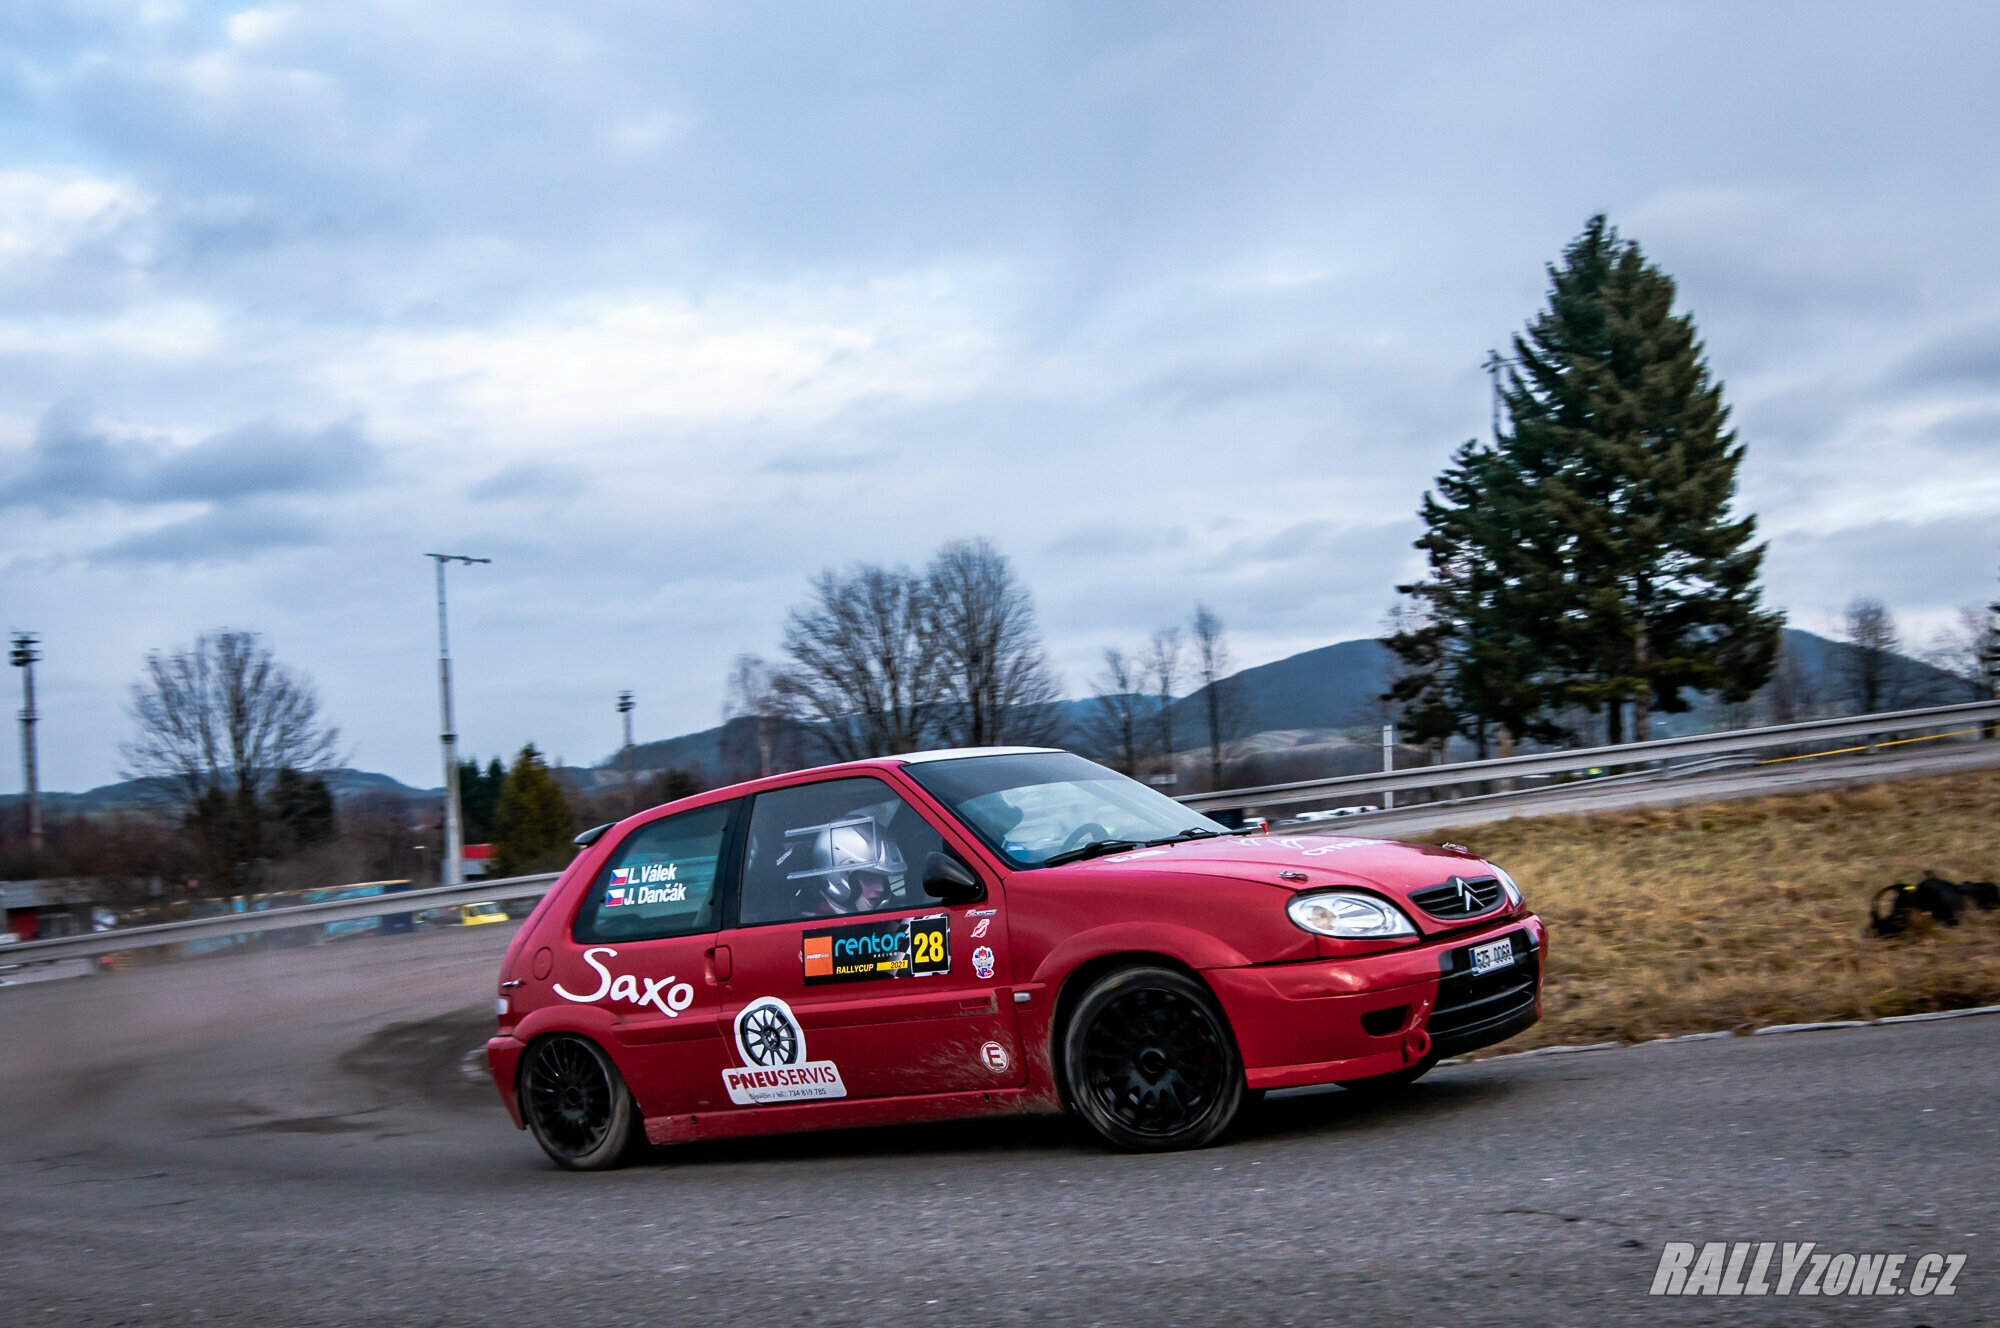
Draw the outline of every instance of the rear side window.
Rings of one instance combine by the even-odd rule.
[[[715,931],[718,925],[719,871],[736,802],[702,808],[646,824],[630,834],[602,867],[575,920],[573,936],[579,942],[653,939]]]
[[[867,776],[783,788],[756,796],[750,820],[739,921],[747,925],[878,912],[938,905],[922,888],[922,873],[929,854],[944,847],[941,835],[886,783]]]

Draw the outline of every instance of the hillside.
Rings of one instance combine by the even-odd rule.
[[[1238,754],[1255,754],[1274,780],[1364,768],[1370,759],[1360,748],[1373,744],[1369,731],[1384,722],[1385,710],[1378,698],[1388,685],[1390,655],[1377,640],[1360,639],[1317,648],[1238,672],[1224,683],[1238,699],[1229,729]],[[1794,664],[1792,708],[1802,717],[1845,712],[1844,667],[1854,648],[1804,631],[1788,628],[1785,647]],[[740,722],[635,745],[635,765],[642,772],[676,768],[698,770],[708,779],[725,778],[740,765],[746,739]],[[1889,708],[1934,705],[1976,697],[1965,681],[1919,660],[1895,656],[1888,682]],[[160,803],[158,782],[132,779],[77,793],[44,792],[43,807],[48,817],[95,815]],[[337,801],[345,804],[383,793],[418,803],[438,799],[440,790],[412,788],[384,774],[343,768],[327,775]],[[1188,754],[1206,744],[1206,692],[1203,688],[1173,701],[1171,712],[1176,748]],[[1655,716],[1656,737],[1725,728],[1732,718],[1715,698],[1701,697],[1687,714]],[[622,766],[619,752],[589,768],[563,767],[557,772],[570,784],[586,790],[613,782]],[[1086,724],[1096,701],[1084,698],[1059,703],[1071,730],[1065,743],[1092,755]],[[1769,690],[1752,709],[1755,723],[1775,723]],[[0,810],[20,803],[20,793],[0,794]],[[812,759],[808,754],[784,763],[797,766]],[[1356,741],[1343,741],[1343,729]]]

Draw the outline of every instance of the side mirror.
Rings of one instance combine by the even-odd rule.
[[[986,897],[985,887],[975,874],[956,858],[944,852],[934,851],[926,857],[923,884],[925,892],[947,904],[963,904],[979,902]]]

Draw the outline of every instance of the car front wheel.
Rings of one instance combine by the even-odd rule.
[[[616,1066],[601,1048],[583,1037],[559,1033],[533,1043],[524,1056],[520,1074],[520,1103],[531,1131],[539,1145],[559,1166],[573,1170],[604,1170],[623,1164],[638,1148],[644,1135],[639,1113]]]
[[[1205,986],[1181,972],[1163,968],[1136,967],[1115,971],[1096,980],[1081,997],[1064,1033],[1063,1062],[1072,1102],[1087,1122],[1107,1141],[1131,1151],[1161,1151],[1201,1147],[1217,1140],[1237,1118],[1247,1096],[1241,1059],[1224,1016]]]

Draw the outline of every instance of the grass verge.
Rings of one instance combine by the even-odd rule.
[[[1919,917],[1905,936],[1883,941],[1867,930],[1869,900],[1884,886],[1934,873],[1952,880],[2000,880],[2000,769],[1742,801],[1489,823],[1418,838],[1465,844],[1512,872],[1552,932],[1542,1023],[1495,1051],[1821,1020],[1860,1019],[2000,1003],[2000,912],[1972,913],[1956,928]]]

